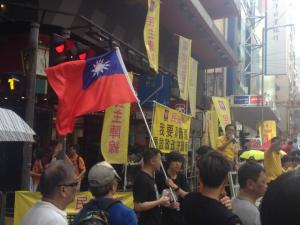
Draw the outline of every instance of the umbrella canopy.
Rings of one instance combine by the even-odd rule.
[[[36,134],[35,133],[27,123],[14,112],[13,111],[8,109],[0,108],[0,141],[19,141],[30,142],[34,142],[33,134],[34,135]]]
[[[258,161],[263,160],[264,160],[264,152],[259,150],[249,150],[244,152],[243,152],[240,157],[242,159],[248,159],[253,158]],[[279,152],[281,157],[287,154],[282,150],[280,150],[280,152]]]
[[[250,150],[243,152],[240,157],[240,158],[244,159],[248,159],[253,158],[258,161],[263,160],[264,158],[264,152],[259,150]]]

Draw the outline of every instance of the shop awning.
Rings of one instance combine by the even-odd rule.
[[[34,142],[33,134],[34,135],[36,134],[35,133],[25,121],[21,118],[14,112],[13,111],[8,109],[0,108],[0,141],[9,141],[7,142],[13,141]]]
[[[209,14],[213,19],[218,19],[227,17],[232,16],[236,16],[240,15],[240,3],[237,1],[239,0],[201,0],[201,2],[204,7]]]
[[[231,112],[233,117],[233,121],[237,121],[243,124],[244,125],[249,127],[255,130],[257,129],[257,125],[261,122],[262,118],[262,107],[258,106],[255,106],[251,107],[231,107]],[[279,121],[279,118],[275,112],[268,106],[264,106],[263,109],[263,116],[264,120],[272,120]]]
[[[183,1],[180,5],[180,1],[168,0],[164,0],[161,6],[161,24],[172,34],[178,34],[188,38],[192,39],[192,55],[200,61],[203,68],[208,68],[221,67],[231,65],[237,65],[238,59],[234,51],[221,33],[203,6],[200,1],[195,0]]]

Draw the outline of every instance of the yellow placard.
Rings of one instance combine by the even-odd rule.
[[[172,151],[178,151],[183,154],[187,154],[188,152],[191,117],[179,112],[179,111],[170,108],[160,104],[156,103],[155,108],[154,117],[152,127],[152,133],[156,147],[163,153],[169,153]]]
[[[158,73],[159,65],[159,35],[160,13],[160,0],[148,0],[148,10],[145,24],[144,29],[144,40],[147,53],[150,66],[152,68]]]
[[[188,89],[190,70],[191,49],[192,42],[191,40],[181,36],[179,36],[179,42],[178,61],[177,70],[178,82],[180,93],[180,98],[187,101],[189,92]]]
[[[207,112],[208,128],[209,137],[210,145],[210,146],[215,149],[217,148],[218,132],[218,120],[217,115],[215,110],[212,110]]]
[[[276,121],[271,120],[267,121],[264,121],[263,126],[263,132],[260,124],[259,129],[260,136],[263,141],[262,144],[269,142],[272,138],[277,136],[276,125]]]
[[[224,133],[225,133],[225,129],[226,125],[231,124],[231,117],[229,104],[228,100],[224,97],[217,97],[213,96],[212,99],[217,115],[220,122],[221,127]]]
[[[41,195],[37,192],[18,191],[15,193],[15,197],[14,220],[14,225],[20,225],[23,218],[28,211],[34,206],[37,201],[41,199]],[[92,199],[92,196],[90,192],[80,192],[82,193],[77,193],[74,201],[67,207],[66,211],[68,215],[73,215],[79,212],[79,211],[83,206],[85,204]],[[114,198],[119,199],[126,205],[131,208],[133,208],[133,197],[132,192],[117,192],[119,193],[115,193]]]
[[[130,103],[119,105],[109,107],[111,108],[106,109],[104,119],[101,138],[101,151],[104,158],[108,162],[114,164],[127,164],[128,160],[128,144],[129,130],[130,108]]]
[[[198,67],[198,63],[195,59],[191,58],[190,59],[190,71],[188,88],[189,92],[189,101],[191,114],[194,118],[196,115],[196,103],[197,89],[197,85]]]

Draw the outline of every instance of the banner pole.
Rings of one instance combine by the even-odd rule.
[[[154,139],[153,137],[147,121],[141,106],[139,101],[138,100],[138,105],[144,121],[148,132],[150,137],[150,139],[154,148],[157,148],[156,143],[155,145]],[[163,166],[162,161],[161,163],[162,170],[163,172],[165,177],[167,178],[167,175]]]
[[[123,191],[125,192],[126,191],[127,181],[127,174],[128,164],[126,164],[125,167],[124,176]]]
[[[145,116],[139,101],[138,100],[138,105],[144,121],[148,132],[150,136],[150,139],[155,149],[156,147],[156,145],[150,129]],[[165,170],[163,166],[162,161],[160,161],[160,165],[162,170],[165,177],[166,180],[168,178]],[[169,189],[174,201],[176,201],[176,197],[172,189],[173,188],[169,188]]]
[[[119,57],[121,64],[122,67],[125,72],[125,76],[132,91],[136,98],[138,105],[139,109],[141,113],[146,126],[148,132],[150,136],[150,138],[154,147],[155,148],[156,148],[156,144],[155,143],[148,124],[144,113],[141,106],[140,101],[138,98],[136,93],[133,87],[132,82],[130,82],[130,80],[128,76],[128,73],[125,66],[124,62],[122,58],[121,53],[118,47],[114,48],[116,49],[117,56]],[[165,170],[163,166],[162,161],[160,161],[160,164],[164,175],[166,180],[168,178]],[[172,189],[170,187],[170,192],[175,202],[176,198],[175,195]]]

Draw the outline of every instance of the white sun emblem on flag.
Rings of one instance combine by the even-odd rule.
[[[103,73],[103,71],[108,69],[110,65],[109,62],[111,61],[106,61],[105,63],[104,59],[101,59],[97,61],[96,62],[93,66],[94,67],[92,71],[93,75],[93,77],[95,76],[99,76],[100,73]]]

